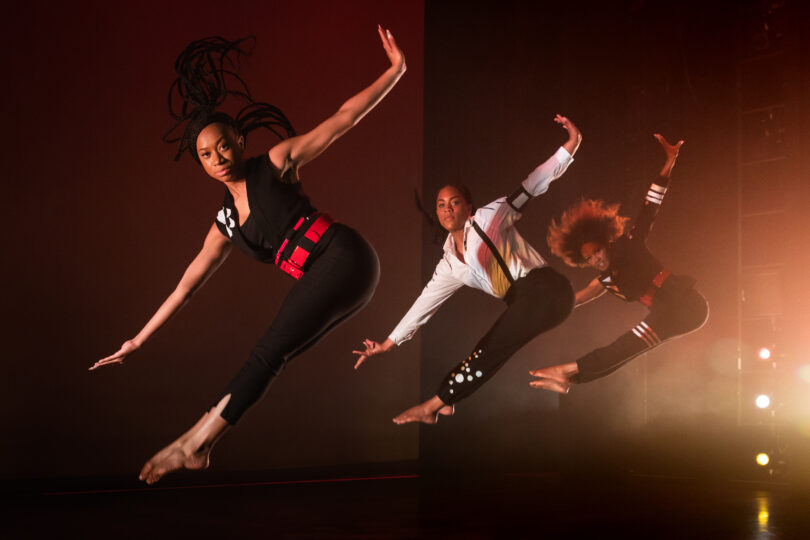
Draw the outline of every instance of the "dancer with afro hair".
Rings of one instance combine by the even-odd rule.
[[[683,141],[671,145],[660,134],[654,134],[667,156],[659,177],[649,188],[644,205],[631,229],[627,227],[629,219],[620,215],[618,204],[611,205],[599,200],[582,200],[564,212],[559,222],[554,219],[548,230],[547,241],[551,251],[571,266],[595,268],[601,274],[576,294],[576,306],[587,303],[609,292],[628,302],[635,301],[642,303],[649,309],[649,314],[643,321],[608,345],[592,351],[576,361],[531,371],[531,375],[538,378],[529,384],[534,387],[566,394],[573,385],[588,382],[610,374],[632,359],[658,346],[666,341],[695,331],[704,324],[708,316],[708,304],[702,295],[694,289],[695,279],[685,276],[672,274],[647,249],[646,240],[662,203],[672,171]]]

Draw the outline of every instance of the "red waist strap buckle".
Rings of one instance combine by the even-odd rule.
[[[666,269],[662,269],[653,279],[645,294],[638,300],[643,304],[649,308],[652,304],[652,301],[655,295],[669,276],[670,272]]]
[[[321,213],[305,218],[301,217],[291,231],[289,231],[277,253],[275,263],[281,270],[298,280],[304,275],[303,267],[311,252],[299,245],[297,245],[287,260],[280,260],[281,257],[290,239],[303,223],[307,223],[304,232],[304,238],[308,240],[313,246],[322,238],[324,234],[335,221],[328,213]]]

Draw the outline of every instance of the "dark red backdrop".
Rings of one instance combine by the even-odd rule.
[[[738,3],[618,2],[593,7],[592,3],[427,2],[383,1],[217,2],[207,1],[116,5],[85,1],[65,7],[35,1],[10,7],[2,19],[5,210],[3,285],[3,442],[0,446],[0,477],[135,474],[145,459],[195,421],[242,362],[290,285],[289,278],[236,252],[187,308],[126,365],[89,373],[85,369],[135,333],[174,286],[198,248],[220,204],[223,191],[187,159],[173,164],[174,149],[159,140],[169,123],[165,100],[175,56],[190,41],[206,35],[257,36],[256,50],[242,70],[255,96],[281,106],[300,131],[314,126],[387,66],[374,29],[378,22],[391,28],[407,55],[409,71],[387,99],[359,125],[302,172],[303,183],[315,203],[366,234],[380,254],[383,278],[371,306],[289,367],[269,394],[218,447],[213,459],[218,470],[266,469],[416,459],[441,466],[463,465],[465,472],[487,465],[547,470],[561,464],[684,474],[751,462],[736,437],[736,51]],[[584,131],[584,144],[568,173],[528,209],[519,229],[544,255],[547,222],[580,195],[606,197],[633,213],[660,161],[652,132],[687,140],[650,246],[672,270],[693,274],[712,305],[712,319],[702,331],[634,362],[616,374],[562,398],[528,389],[528,368],[574,359],[637,322],[644,309],[609,298],[576,311],[567,323],[523,349],[483,390],[460,405],[456,418],[425,429],[391,426],[390,416],[434,392],[438,380],[474,343],[502,307],[496,300],[466,289],[450,300],[416,341],[354,373],[351,351],[365,337],[383,339],[417,294],[438,258],[411,203],[415,187],[427,195],[447,181],[467,182],[481,203],[507,193],[565,138],[551,118],[558,112],[571,116]],[[784,236],[791,252],[786,320],[791,350],[790,390],[807,395],[795,372],[807,362],[808,296],[807,173],[810,161],[797,158],[788,206],[791,222]],[[788,130],[793,156],[809,156],[807,53],[789,76],[796,115]],[[793,468],[806,464],[810,414],[804,396],[788,414]],[[548,259],[581,287],[591,276]],[[248,142],[252,152],[264,151],[272,140],[257,137]],[[807,30],[797,42],[806,52]]]
[[[390,28],[407,56],[408,72],[386,100],[354,129],[302,172],[303,185],[315,204],[366,234],[382,260],[382,281],[371,306],[289,367],[267,396],[221,444],[214,457],[218,469],[255,469],[398,460],[417,457],[417,429],[395,429],[389,419],[418,395],[417,355],[354,372],[351,351],[365,337],[381,338],[388,329],[377,323],[386,311],[393,317],[419,283],[420,218],[413,210],[412,191],[421,182],[423,9],[419,2],[194,2],[81,2],[68,5],[40,1],[16,6],[4,16],[5,85],[6,215],[4,286],[4,442],[0,447],[0,476],[136,474],[143,461],[193,423],[243,362],[292,282],[289,278],[236,252],[181,314],[125,365],[88,373],[85,369],[135,334],[174,286],[197,250],[220,205],[223,189],[207,179],[189,158],[173,163],[175,148],[160,141],[170,123],[165,102],[175,57],[189,41],[208,35],[256,36],[255,54],[244,63],[242,74],[256,97],[281,106],[299,131],[310,129],[383,72],[388,63],[375,30],[378,23]],[[273,140],[257,136],[248,142],[251,153],[264,152]]]

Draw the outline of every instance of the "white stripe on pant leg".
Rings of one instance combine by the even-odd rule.
[[[648,339],[643,333],[639,331],[638,327],[636,327],[632,329],[633,333],[638,337],[643,340],[648,347],[652,347],[653,346]]]
[[[646,329],[645,333],[651,337],[657,344],[660,344],[662,341],[657,335],[655,331],[648,325],[647,326],[646,322],[642,321],[641,324]]]

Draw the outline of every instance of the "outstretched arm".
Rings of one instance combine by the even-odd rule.
[[[390,67],[371,85],[344,103],[336,113],[312,130],[304,134],[283,141],[271,148],[269,154],[271,162],[283,173],[291,169],[295,171],[319,155],[334,141],[355,125],[386,96],[406,70],[405,58],[389,30],[385,30],[378,25],[378,31],[384,49],[391,63]]]
[[[638,216],[629,235],[630,239],[644,241],[650,232],[667,190],[667,185],[682,145],[685,141],[681,140],[672,146],[662,135],[656,133],[654,136],[665,152],[666,158],[657,180],[651,184],[645,199],[645,203]]]
[[[606,291],[597,277],[584,288],[576,292],[575,297],[575,307],[585,304],[603,295]]]
[[[507,203],[515,210],[520,212],[525,204],[532,198],[546,192],[551,182],[562,175],[573,160],[573,156],[580,144],[582,139],[581,131],[567,118],[557,114],[553,120],[559,124],[568,132],[568,139],[552,156],[539,166],[522,182],[520,188],[507,198]]]
[[[192,262],[187,268],[177,287],[163,303],[139,333],[132,339],[126,341],[116,353],[98,361],[89,369],[94,370],[105,365],[120,363],[130,354],[136,351],[161,327],[190,300],[192,296],[222,264],[230,252],[231,244],[219,231],[213,224],[207,235],[202,249]]]
[[[464,284],[454,277],[449,263],[443,258],[437,266],[433,276],[409,310],[384,342],[380,343],[367,339],[363,341],[364,349],[352,351],[359,357],[355,365],[355,370],[369,357],[386,352],[412,338],[421,326],[425,324],[448,298]]]

